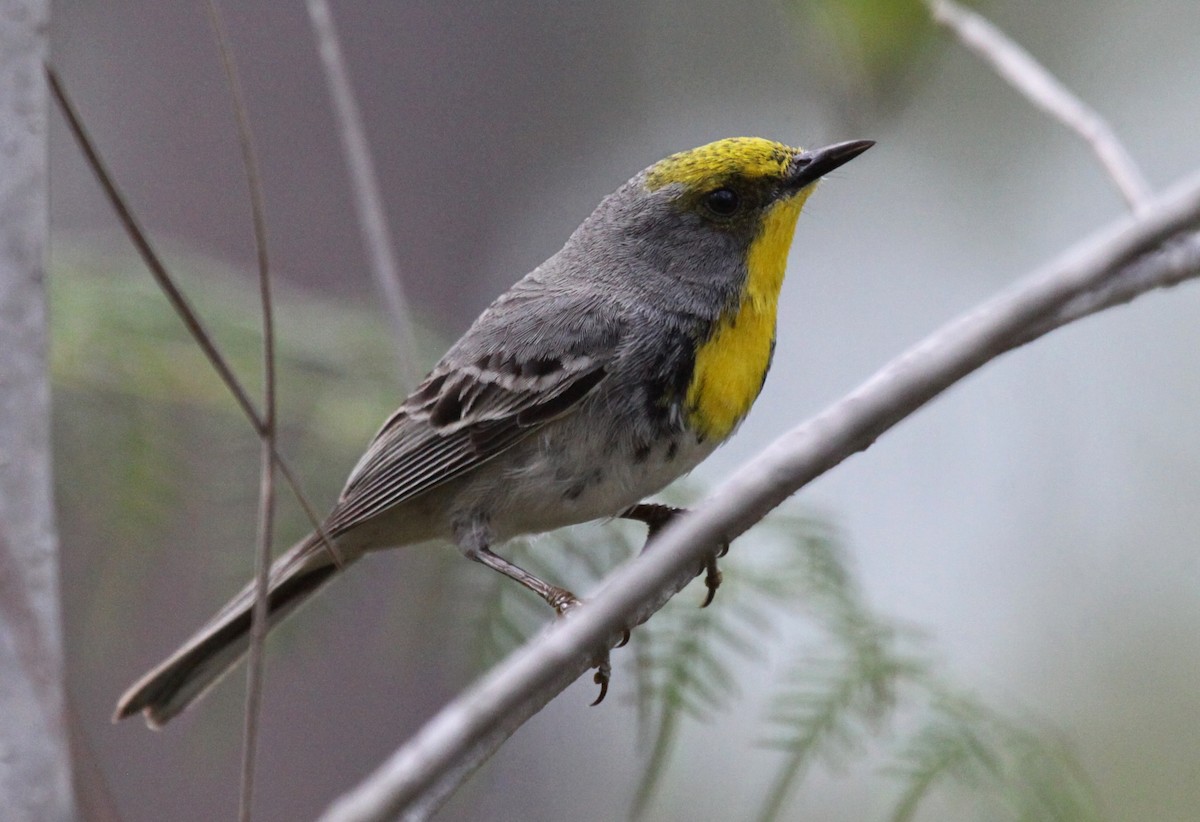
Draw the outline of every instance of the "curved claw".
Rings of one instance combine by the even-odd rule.
[[[706,558],[704,567],[705,575],[706,596],[704,601],[701,605],[702,609],[708,607],[713,601],[716,593],[722,581],[722,574],[718,567],[717,558],[724,553],[717,553]]]
[[[605,699],[611,678],[611,667],[607,653],[604,657],[596,666],[596,671],[593,677],[593,681],[601,687],[598,696],[589,706],[593,707],[598,705]]]
[[[660,530],[677,517],[687,513],[687,509],[655,503],[640,503],[629,508],[619,516],[646,524],[648,529],[647,539],[642,551],[647,549]],[[702,569],[705,574],[706,596],[701,607],[706,607],[713,601],[717,589],[721,584],[722,576],[717,566],[717,560],[728,553],[730,546],[729,540],[722,540],[718,545],[713,555],[707,558]],[[626,642],[629,635],[626,631]]]
[[[565,618],[576,608],[582,604],[580,600],[565,589],[554,587],[547,592],[546,600],[554,609],[559,618]],[[592,702],[591,706],[599,705],[606,697],[611,679],[611,666],[608,652],[606,651],[593,663],[596,671],[592,680],[601,687],[597,698]],[[615,647],[623,647],[630,639],[630,629],[624,629],[621,642]]]

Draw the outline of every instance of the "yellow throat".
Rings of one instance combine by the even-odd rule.
[[[747,251],[747,277],[737,303],[729,308],[697,350],[692,375],[686,392],[684,410],[687,423],[701,438],[721,440],[729,436],[743,419],[760,392],[771,358],[775,335],[778,300],[798,215],[815,184],[808,184],[789,197],[775,201],[761,216],[757,231]],[[727,178],[780,180],[786,177],[799,149],[764,139],[743,137],[722,140],[665,158],[648,171],[647,186],[651,189],[676,183],[691,191],[711,190]]]
[[[749,247],[747,262],[747,278],[739,304],[719,321],[711,336],[698,350],[685,404],[688,423],[699,435],[720,440],[730,435],[746,415],[761,390],[771,358],[775,335],[778,301],[796,223],[803,205],[813,187],[809,185],[790,198],[774,203],[764,216],[760,231]]]

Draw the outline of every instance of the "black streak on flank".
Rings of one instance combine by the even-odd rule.
[[[666,339],[663,350],[659,356],[659,369],[646,385],[645,406],[647,418],[653,421],[658,431],[664,434],[677,428],[671,412],[672,406],[683,401],[693,376],[697,346],[691,335],[686,330],[680,329]]]

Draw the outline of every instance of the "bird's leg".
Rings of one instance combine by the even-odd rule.
[[[688,513],[687,509],[657,503],[641,503],[633,506],[622,513],[619,517],[645,523],[648,528],[647,541],[643,550],[647,549],[658,533],[678,516]],[[722,580],[722,575],[718,567],[717,560],[729,551],[729,541],[722,541],[714,552],[706,557],[701,570],[705,574],[706,598],[700,607],[707,607],[713,600]]]
[[[476,522],[463,527],[455,527],[455,540],[465,556],[512,579],[535,593],[554,609],[558,616],[563,617],[582,603],[570,590],[548,583],[495,553],[490,548],[490,537],[486,525]],[[592,705],[597,705],[605,698],[611,677],[611,667],[606,649],[591,662],[595,669],[594,682],[600,686],[600,693]]]
[[[469,558],[505,575],[534,592],[556,611],[559,616],[563,616],[570,610],[580,604],[578,598],[566,589],[552,585],[496,554],[485,546],[472,551],[468,550],[466,554]]]

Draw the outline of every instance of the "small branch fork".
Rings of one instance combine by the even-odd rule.
[[[260,438],[265,438],[267,429],[266,422],[196,312],[156,252],[109,172],[55,69],[47,64],[46,75],[53,96],[89,167],[97,178],[106,197],[138,253],[169,302]],[[272,458],[300,504],[315,532],[320,536],[334,563],[341,569],[344,563],[336,547],[324,531],[322,521],[302,489],[292,469],[277,448],[272,448]]]
[[[266,593],[274,515],[274,469],[278,468],[337,567],[343,566],[342,558],[291,469],[278,450],[275,435],[276,413],[273,315],[260,178],[245,113],[245,107],[217,9],[210,2],[209,10],[232,94],[239,127],[239,138],[250,192],[263,318],[264,396],[265,411],[261,414],[199,317],[159,257],[109,173],[53,67],[45,66],[49,88],[82,152],[124,228],[164,295],[251,423],[262,444],[259,510],[256,543],[256,601],[252,616],[251,640],[243,746],[239,819],[248,822],[252,803],[257,729],[263,675],[262,648],[266,627]]]

